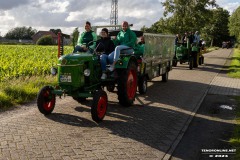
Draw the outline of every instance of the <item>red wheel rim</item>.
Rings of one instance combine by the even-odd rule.
[[[97,108],[97,112],[98,116],[100,119],[104,117],[106,112],[107,106],[107,97],[106,96],[102,96],[102,98],[101,96],[98,102]]]
[[[54,100],[53,95],[49,95],[51,94],[50,91],[51,90],[47,90],[43,93],[44,101],[43,106],[46,111],[50,111],[53,107],[55,102],[55,98]]]
[[[133,69],[132,68],[128,74],[127,85],[127,94],[129,98],[129,99],[133,99],[135,96],[137,84],[137,75],[135,70]]]

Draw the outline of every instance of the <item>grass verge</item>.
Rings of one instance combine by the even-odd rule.
[[[208,47],[210,48],[206,48],[206,52],[205,53],[211,52],[215,50],[218,50],[220,48],[218,47]]]
[[[240,97],[238,97],[240,96],[236,97],[237,104],[236,111],[236,124],[233,135],[232,136],[229,141],[232,146],[232,148],[236,149],[236,152],[235,159],[240,159]],[[235,48],[234,50],[234,54],[233,54],[231,63],[228,70],[228,76],[231,77],[236,78],[240,78],[240,49]]]
[[[234,50],[234,54],[233,54],[231,63],[229,67],[228,74],[229,77],[236,78],[240,78],[240,49],[235,48]]]
[[[235,159],[240,159],[240,97],[236,97],[237,102],[236,117],[236,124],[233,135],[232,136],[229,141],[233,149],[236,149],[236,152]]]
[[[23,104],[32,101],[37,98],[36,97],[38,92],[43,86],[48,85],[52,85],[56,84],[56,77],[50,76],[46,76],[42,77],[22,77],[17,79],[13,79],[5,82],[0,82],[0,111],[4,111],[16,105]]]

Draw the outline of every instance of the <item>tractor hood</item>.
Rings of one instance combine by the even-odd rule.
[[[93,59],[93,55],[89,53],[82,53],[78,54],[72,53],[73,54],[69,54],[61,56],[58,61],[58,65],[76,65],[81,64],[87,61],[92,61]]]

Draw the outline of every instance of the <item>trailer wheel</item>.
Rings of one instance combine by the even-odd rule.
[[[120,75],[121,79],[118,80],[118,84],[117,88],[118,90],[117,95],[118,93],[118,99],[120,104],[127,107],[132,105],[135,98],[137,87],[137,66],[135,62],[134,61],[130,61],[126,70],[120,70]]]
[[[172,65],[172,66],[176,67],[177,65],[177,60],[173,60]]]
[[[141,76],[138,82],[138,89],[140,94],[145,94],[147,91],[147,80],[146,76]]]
[[[98,123],[102,121],[106,113],[107,109],[108,100],[106,92],[102,90],[99,90],[95,92],[93,96],[93,103],[91,108],[91,112],[92,118],[94,121]]]
[[[193,59],[190,59],[189,64],[189,69],[192,70],[193,68]]]
[[[79,103],[81,103],[87,101],[85,97],[73,97],[74,101],[75,100]]]
[[[167,70],[162,76],[162,80],[163,82],[167,82],[168,80],[168,76],[169,74]]]
[[[52,90],[54,90],[53,87],[49,86],[44,86],[39,92],[37,96],[37,105],[40,112],[45,115],[51,114],[54,109],[56,100],[56,98],[55,94],[51,93]]]
[[[199,65],[203,64],[202,63],[202,57],[199,57]]]

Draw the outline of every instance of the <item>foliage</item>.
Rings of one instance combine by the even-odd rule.
[[[42,36],[41,39],[40,37],[36,44],[39,45],[53,45],[54,43],[53,39],[51,35],[44,35],[46,36]]]
[[[50,74],[50,69],[51,67],[56,65],[57,63],[57,58],[58,50],[57,46],[47,46],[25,45],[0,45],[0,82],[10,80],[8,79],[30,76],[41,76]],[[71,53],[72,49],[72,47],[66,46],[68,47],[64,47],[65,54],[66,53]]]
[[[73,39],[72,37],[72,45],[75,46],[77,42],[79,34],[78,27],[74,29],[72,35]]]
[[[56,84],[56,77],[50,76],[39,76],[35,77],[22,77],[17,79],[15,78],[11,80],[3,82],[0,82],[0,111],[4,110],[8,108],[18,104],[22,104],[30,101],[35,99],[38,92],[44,85],[49,85],[49,84],[53,85]]]
[[[211,41],[211,46],[221,46],[223,41],[230,41],[229,33],[228,28],[228,20],[229,16],[230,16],[228,11],[223,9],[224,8],[216,8],[218,9],[214,9],[210,12],[212,12],[212,17],[209,22],[210,23],[205,24],[205,26],[201,31],[202,35],[200,36],[204,37],[204,39]],[[210,39],[207,39],[208,38]]]
[[[12,29],[6,33],[5,38],[10,39],[18,39],[16,40],[23,39],[32,39],[32,37],[37,31],[38,30],[31,28],[33,27],[28,27],[28,28],[24,26],[25,27],[17,27]]]
[[[234,49],[234,55],[232,56],[232,60],[230,66],[229,65],[229,70],[228,74],[230,77],[239,78],[240,78],[240,49]]]
[[[155,22],[150,28],[145,27],[141,28],[142,31],[154,33],[180,34],[181,35],[186,32],[190,32],[200,31],[201,38],[204,38],[208,46],[212,44],[213,45],[220,46],[223,41],[229,41],[232,37],[229,37],[228,27],[228,23],[229,13],[228,11],[218,7],[215,0],[180,0],[176,1],[170,0],[165,0],[162,4],[165,9],[164,12],[164,18],[160,18],[159,21]],[[209,7],[217,7],[216,9],[212,9]]]
[[[0,45],[0,106],[0,111],[10,107],[16,104],[21,104],[27,102],[36,98],[37,93],[41,87],[48,84],[52,84],[56,83],[56,77],[50,76],[50,68],[56,65],[57,61],[57,46],[47,46],[25,45]],[[65,53],[71,53],[72,47],[66,46],[68,47],[64,47]]]
[[[176,26],[169,31],[174,34],[179,33],[183,33],[187,31],[199,30],[206,25],[204,23],[208,23],[211,13],[211,11],[209,7],[210,6],[214,7],[217,6],[215,0],[197,0],[199,1],[193,0],[177,0],[179,1],[166,0],[166,1],[162,3],[165,9],[164,14],[165,18],[168,14],[172,14],[172,16],[166,19],[165,23],[168,27],[172,26]]]
[[[240,26],[239,28],[240,24],[240,5],[232,14],[229,19],[229,29],[230,35],[235,36],[239,43],[240,41]]]

